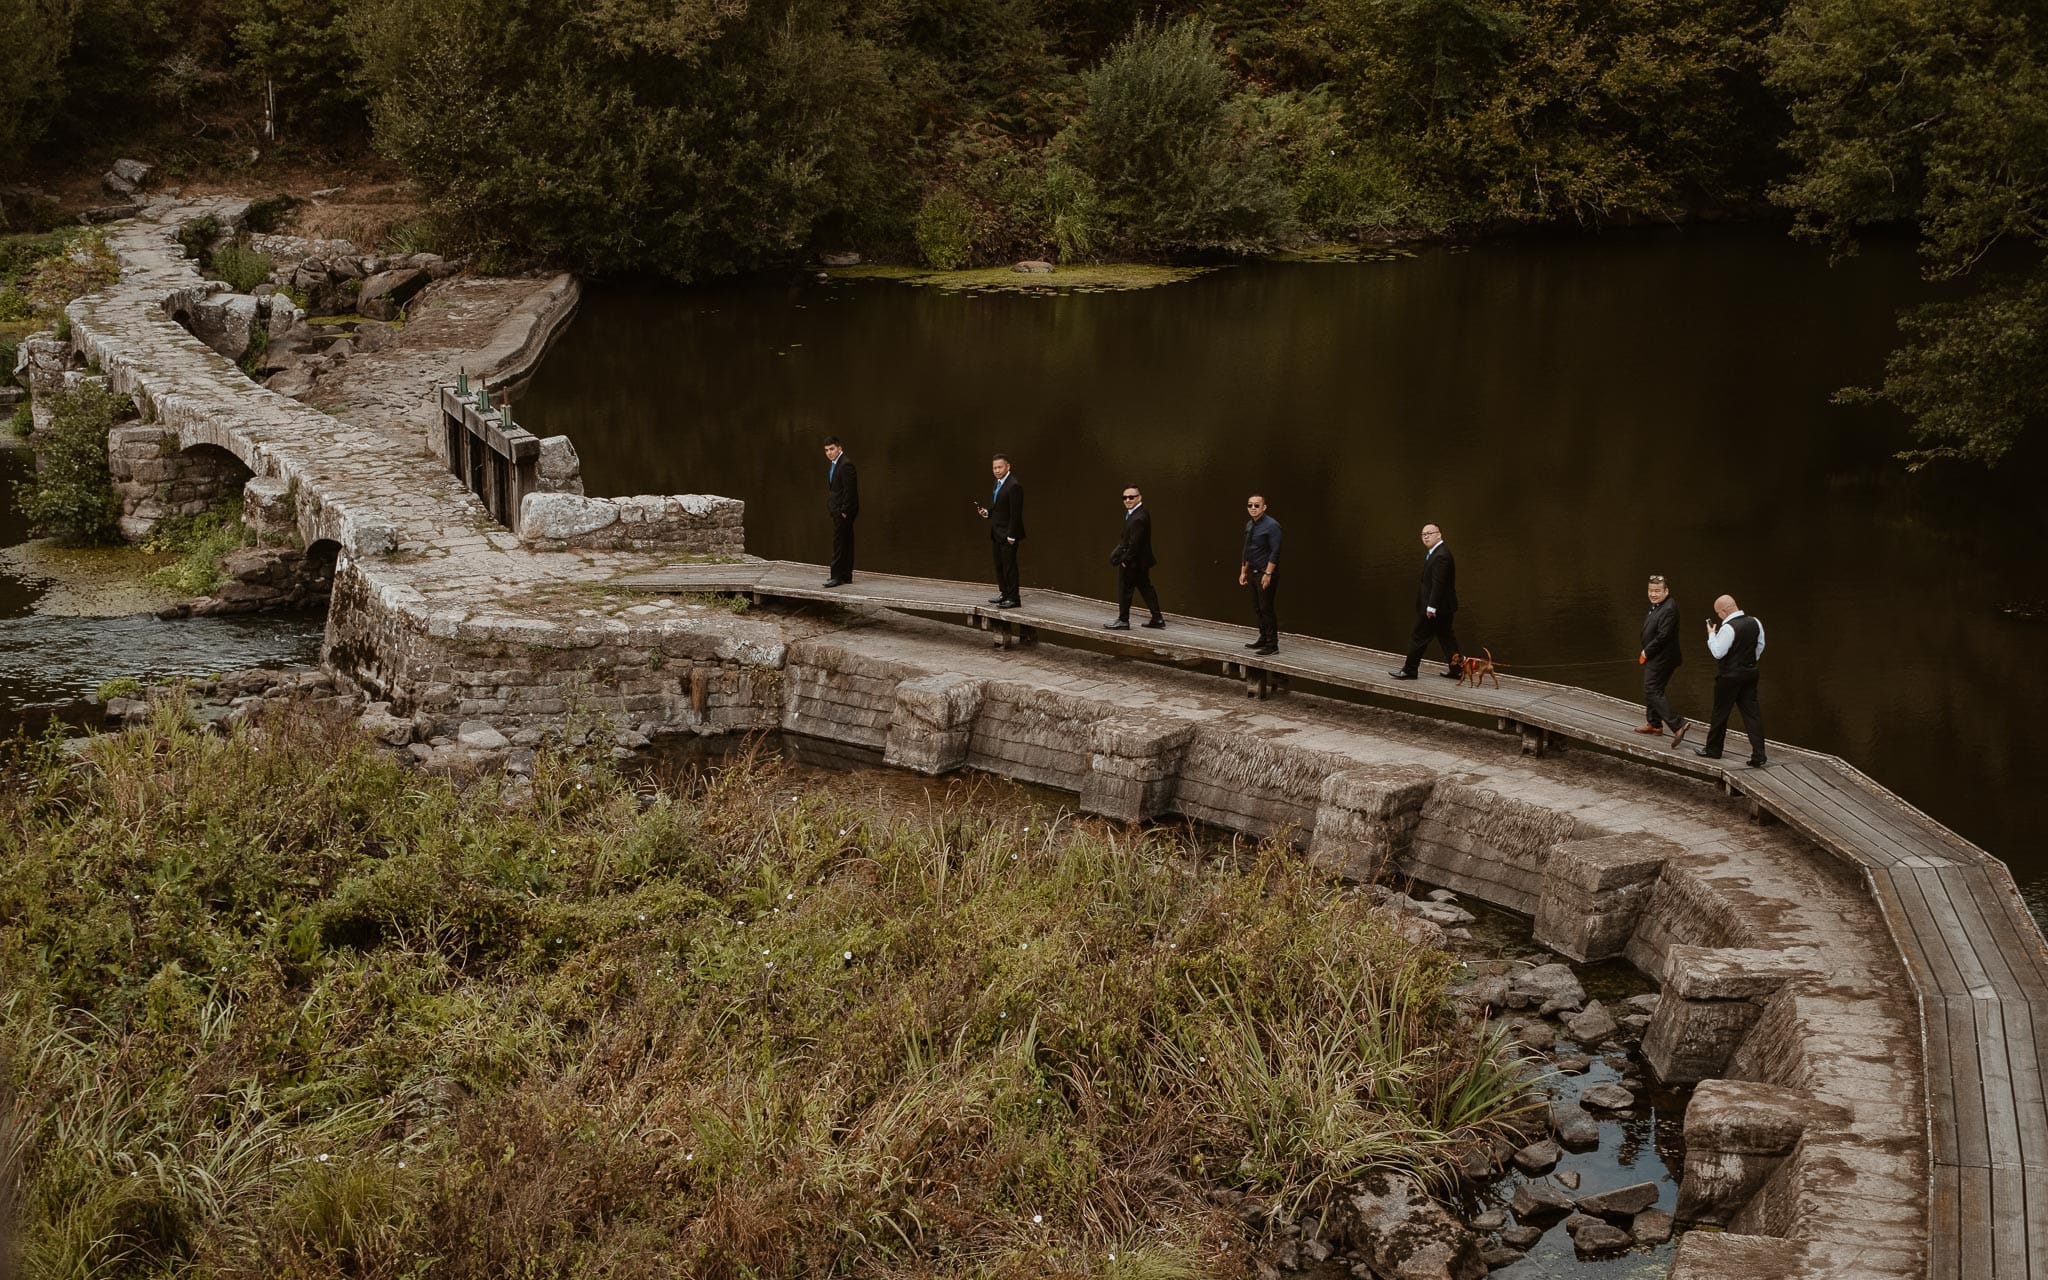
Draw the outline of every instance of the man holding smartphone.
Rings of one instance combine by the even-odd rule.
[[[1009,609],[1021,607],[1018,560],[1018,544],[1025,536],[1021,483],[1012,475],[1010,460],[1002,453],[992,457],[992,472],[995,482],[991,500],[987,505],[975,503],[976,513],[990,524],[990,533],[999,595],[988,602],[1000,608]]]
[[[1713,711],[1706,742],[1695,754],[1712,760],[1721,757],[1732,710],[1740,709],[1751,748],[1750,767],[1759,768],[1767,764],[1758,690],[1759,662],[1766,643],[1761,621],[1744,613],[1732,596],[1723,594],[1714,602],[1715,617],[1708,620],[1708,648],[1718,665],[1714,685]]]

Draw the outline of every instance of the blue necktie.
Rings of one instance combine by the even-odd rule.
[[[1002,482],[998,481],[992,493],[991,505],[993,506],[999,497]]]
[[[836,474],[836,468],[839,460],[834,459],[828,467],[828,485]]]

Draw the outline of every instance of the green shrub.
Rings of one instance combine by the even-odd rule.
[[[208,268],[214,277],[228,283],[236,293],[247,293],[269,281],[274,263],[270,256],[251,250],[238,241],[221,246],[213,252]]]
[[[17,438],[26,439],[32,435],[34,426],[32,407],[28,400],[24,399],[15,408],[10,419],[10,430]]]
[[[300,202],[297,198],[286,194],[280,194],[251,201],[245,213],[242,224],[249,232],[270,233],[277,231]]]
[[[208,595],[226,580],[221,562],[228,552],[250,543],[251,535],[243,521],[243,505],[239,496],[224,499],[197,516],[169,518],[158,523],[143,548],[153,553],[176,552],[178,560],[151,573],[150,582],[187,596]]]
[[[134,698],[141,695],[144,687],[136,677],[119,677],[105,681],[96,688],[94,695],[102,705],[118,698]]]
[[[60,310],[55,321],[53,332],[54,338],[61,343],[68,343],[72,336],[72,324],[67,311]]]
[[[187,256],[204,262],[208,259],[214,244],[221,234],[220,224],[214,216],[208,215],[182,223],[177,232],[177,239]]]
[[[950,271],[970,265],[974,256],[975,213],[965,198],[953,188],[941,188],[928,195],[919,210],[914,227],[915,236],[920,253],[926,263],[937,270]]]
[[[1214,27],[1204,19],[1190,18],[1159,25],[1142,22],[1083,77],[1088,107],[1060,138],[1057,151],[1092,182],[1102,224],[1123,250],[1140,254],[1263,251],[1277,244],[1292,226],[1293,194],[1279,162],[1272,107],[1243,90],[1216,50]]]
[[[66,246],[66,236],[60,232],[48,232],[39,234],[20,234],[0,236],[0,281],[16,281],[42,262],[63,252]]]
[[[32,303],[23,291],[17,287],[9,286],[0,289],[0,322],[19,322],[31,319],[34,311]]]
[[[110,429],[133,412],[132,401],[98,384],[89,383],[53,396],[50,425],[44,436],[37,473],[17,485],[17,503],[34,533],[77,546],[112,541],[121,506],[108,470],[107,439]]]

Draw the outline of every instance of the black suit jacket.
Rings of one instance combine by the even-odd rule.
[[[835,469],[831,469],[828,478],[828,512],[835,516],[857,517],[860,507],[857,472],[851,459],[842,454]]]
[[[1429,608],[1435,608],[1440,616],[1454,613],[1459,606],[1456,585],[1455,563],[1447,544],[1441,543],[1426,557],[1418,587],[1416,602],[1417,613],[1422,614]]]
[[[1025,538],[1023,500],[1020,481],[1012,474],[1002,485],[989,509],[989,519],[992,539],[1021,541]]]
[[[1679,612],[1674,597],[1668,595],[1662,602],[1650,608],[1642,625],[1640,649],[1646,655],[1646,665],[1675,668],[1682,663],[1678,624]]]
[[[1148,570],[1156,565],[1151,538],[1151,520],[1149,510],[1141,503],[1125,517],[1121,539],[1111,553],[1110,562],[1113,566],[1137,568]]]

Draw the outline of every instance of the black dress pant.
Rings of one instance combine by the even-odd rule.
[[[1766,747],[1758,694],[1759,672],[1750,671],[1732,675],[1717,675],[1714,686],[1714,706],[1708,734],[1703,749],[1708,756],[1719,756],[1722,752],[1732,712],[1739,708],[1751,747],[1751,762],[1760,764],[1766,760]]]
[[[1685,724],[1684,718],[1676,713],[1669,701],[1666,690],[1669,681],[1676,669],[1675,663],[1651,661],[1644,666],[1643,676],[1646,723],[1651,726],[1668,728],[1675,731]]]
[[[1260,641],[1263,645],[1278,646],[1278,629],[1276,604],[1277,588],[1277,576],[1262,585],[1258,569],[1253,569],[1249,576],[1249,588]]]
[[[1411,674],[1417,673],[1424,653],[1433,639],[1440,643],[1447,665],[1451,665],[1461,653],[1453,628],[1453,612],[1441,610],[1432,618],[1425,612],[1419,615],[1411,639],[1411,645],[1403,668]]]
[[[849,583],[852,579],[855,540],[853,516],[833,514],[833,530],[832,557],[829,577],[836,581]]]
[[[1019,600],[1018,545],[1004,537],[992,536],[993,556],[998,589],[1001,599],[1014,602]]]
[[[1118,570],[1118,591],[1117,600],[1120,620],[1128,622],[1134,593],[1141,595],[1150,610],[1152,620],[1160,620],[1162,616],[1156,591],[1151,581],[1148,568],[1134,565],[1119,565]]]

